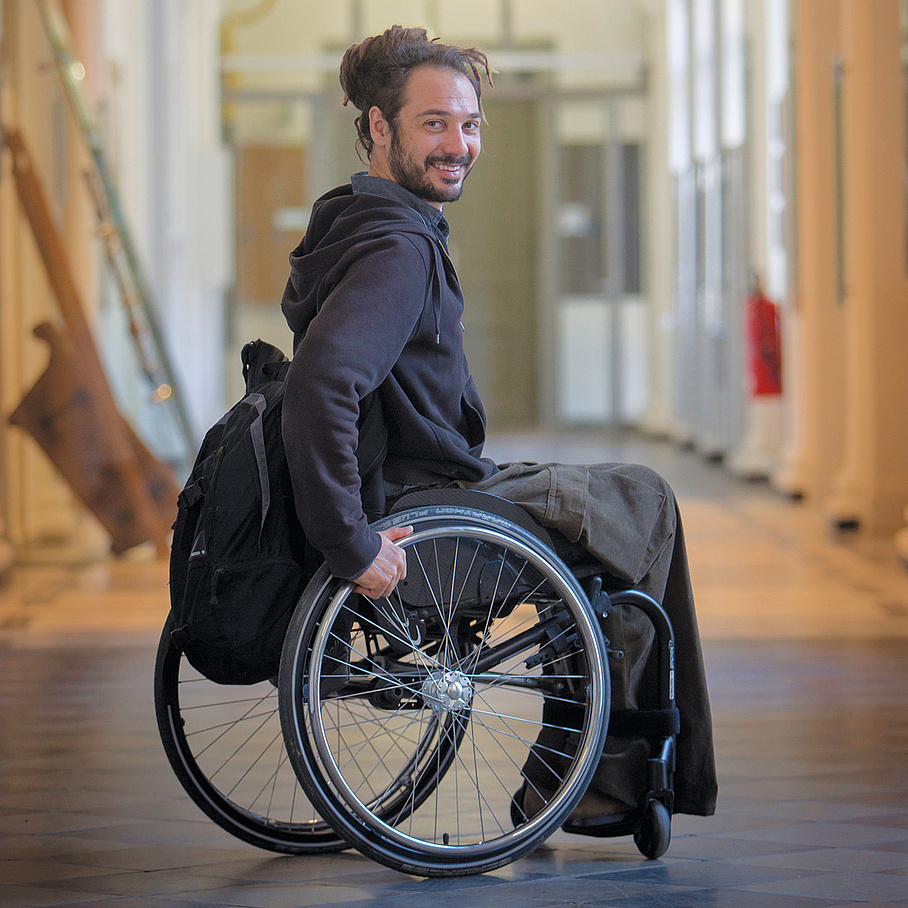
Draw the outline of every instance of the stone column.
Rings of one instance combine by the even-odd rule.
[[[844,335],[845,303],[837,295],[837,236],[836,71],[841,52],[839,4],[823,0],[800,0],[796,8],[795,128],[797,237],[797,283],[792,322],[798,327],[785,351],[792,353],[785,377],[791,377],[792,409],[798,424],[782,467],[774,478],[775,484],[788,493],[817,502],[827,495],[843,457]]]
[[[904,395],[908,384],[908,293],[904,175],[905,113],[898,0],[841,0],[843,77],[842,82],[844,190],[844,410],[843,414],[844,458],[824,507],[829,519],[839,526],[858,525],[873,532],[893,532],[904,523],[903,513],[908,496],[908,422]]]
[[[650,90],[647,112],[647,126],[649,141],[646,158],[646,210],[643,216],[649,242],[644,259],[647,263],[647,280],[650,310],[649,329],[650,348],[649,363],[650,403],[642,422],[644,430],[654,436],[668,436],[673,428],[672,399],[672,378],[675,373],[672,283],[672,231],[674,215],[669,154],[669,78],[667,54],[666,9],[661,5],[646,12],[646,36],[651,61],[649,75]]]

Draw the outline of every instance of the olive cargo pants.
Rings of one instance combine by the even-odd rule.
[[[567,464],[509,464],[485,481],[461,485],[498,495],[522,506],[542,524],[579,544],[603,565],[606,591],[632,587],[650,594],[666,611],[674,628],[676,661],[676,702],[681,718],[674,782],[675,812],[710,816],[715,810],[717,791],[710,707],[680,514],[670,485],[648,467],[626,464],[571,465]],[[607,623],[611,650],[623,656],[610,659],[613,710],[647,707],[655,676],[650,660],[653,638],[652,624],[636,608],[615,608]],[[610,736],[590,788],[630,805],[636,805],[645,781],[646,748],[643,741]],[[524,770],[531,781],[545,787],[546,766],[531,756]],[[536,744],[563,750],[566,742],[540,738]],[[547,737],[567,734],[545,730]]]

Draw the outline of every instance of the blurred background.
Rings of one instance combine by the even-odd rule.
[[[289,264],[315,198],[365,167],[355,156],[352,108],[345,108],[336,73],[344,48],[395,23],[423,26],[446,42],[480,46],[497,71],[484,96],[483,156],[460,201],[445,208],[452,226],[451,251],[465,291],[467,352],[495,434],[631,433],[688,448],[740,480],[759,480],[821,512],[826,523],[882,539],[908,559],[903,530],[908,499],[908,237],[906,60],[908,3],[901,0],[269,0],[0,0],[0,119],[3,141],[0,202],[0,567],[49,559],[84,559],[142,547],[164,555],[173,502],[205,431],[243,393],[239,350],[259,336],[290,352],[291,337],[278,308]]]

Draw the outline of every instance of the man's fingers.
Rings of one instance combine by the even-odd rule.
[[[394,582],[394,586],[400,581],[406,578],[407,572],[407,560],[405,551],[395,547],[396,560],[398,564],[398,575]],[[389,539],[393,542],[403,539],[409,536],[413,533],[413,527],[408,525],[403,527],[394,528],[393,535],[389,535]]]
[[[380,531],[382,542],[380,550],[369,569],[356,579],[353,591],[375,600],[390,595],[399,582],[406,577],[406,552],[395,545],[396,541],[410,535],[413,531],[411,525]]]
[[[409,536],[413,533],[413,527],[408,525],[401,527],[395,527],[388,530],[380,531],[380,535],[389,542],[392,546],[385,546],[383,541],[382,549],[380,555],[384,555],[394,572],[393,581],[391,587],[384,595],[389,595],[398,582],[406,578],[407,568],[406,554],[403,550],[396,547],[393,543]]]
[[[405,538],[413,533],[413,527],[409,525],[401,527],[395,527],[384,531],[380,531],[380,535],[384,536],[393,542],[403,538]]]

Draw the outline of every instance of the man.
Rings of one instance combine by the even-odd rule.
[[[365,413],[378,402],[387,432],[387,446],[379,480],[380,492],[396,493],[410,486],[461,484],[510,498],[596,556],[617,587],[634,584],[663,602],[673,621],[680,661],[677,699],[682,719],[675,790],[677,811],[711,815],[715,802],[715,778],[708,702],[679,517],[670,487],[648,468],[625,465],[511,465],[501,469],[482,455],[486,418],[464,354],[462,332],[463,296],[446,248],[448,229],[442,205],[457,200],[481,150],[481,72],[490,73],[484,53],[429,41],[424,30],[395,27],[346,51],[339,76],[348,101],[361,111],[355,126],[370,169],[316,201],[307,233],[291,255],[291,273],[281,306],[294,333],[294,355],[286,380],[283,428],[297,509],[308,538],[336,576],[354,581],[356,591],[372,598],[386,597],[406,574],[406,559],[395,542],[409,534],[409,527],[377,533],[370,528],[358,446]],[[636,803],[646,755],[639,741],[610,739],[598,774],[573,818],[582,819],[620,811]],[[613,707],[637,707],[653,630],[635,614],[615,615],[612,647],[627,657],[613,672]],[[540,809],[546,788],[542,778],[522,792],[524,810],[531,815]],[[368,501],[375,503],[373,476]]]

